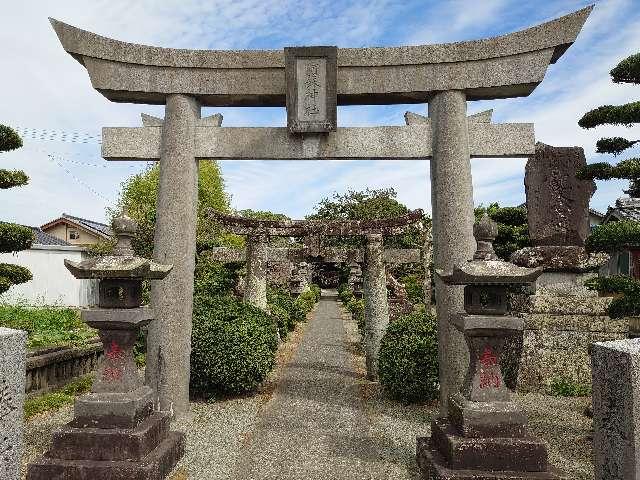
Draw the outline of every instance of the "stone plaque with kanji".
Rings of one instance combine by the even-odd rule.
[[[285,48],[286,82],[286,101],[288,125],[289,131],[293,133],[318,133],[334,131],[336,127],[337,107],[336,95],[337,67],[337,47],[326,47],[291,47]]]

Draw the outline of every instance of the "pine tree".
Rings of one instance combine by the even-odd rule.
[[[10,223],[0,221],[0,253],[9,253],[16,252],[30,248],[34,240],[34,233],[30,228]],[[13,285],[26,282],[32,279],[32,273],[24,267],[16,265],[0,263],[0,294],[4,293]],[[28,177],[22,170],[12,170],[0,169],[0,189],[5,189],[22,186],[28,183]],[[0,152],[11,151],[22,147],[22,140],[18,134],[8,126],[0,125]]]
[[[640,198],[640,158],[630,158],[620,161],[617,165],[612,165],[606,162],[593,163],[581,168],[577,173],[577,177],[584,180],[591,179],[605,180],[614,179],[626,179],[630,181],[629,189],[624,192],[635,198]],[[605,105],[587,112],[578,122],[580,127],[588,129],[607,124],[614,125],[622,125],[628,127],[640,122],[640,100],[619,106]],[[610,72],[613,83],[625,83],[640,84],[640,52],[623,60]],[[608,153],[617,156],[625,150],[640,142],[640,140],[631,140],[621,137],[601,138],[596,145],[598,153]]]

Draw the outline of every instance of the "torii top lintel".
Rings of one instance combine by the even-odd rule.
[[[423,103],[435,92],[446,90],[464,90],[468,100],[507,98],[529,95],[542,80],[550,63],[555,63],[575,40],[593,7],[592,6],[522,31],[481,40],[432,45],[373,48],[340,48],[337,53],[337,105],[370,104]],[[229,51],[172,49],[140,45],[111,39],[50,19],[64,49],[86,67],[94,88],[113,102],[164,104],[168,95],[177,93],[195,96],[203,106],[285,106],[286,89],[284,52],[280,50],[259,51],[255,50]]]

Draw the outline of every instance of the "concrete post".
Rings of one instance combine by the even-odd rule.
[[[266,311],[267,307],[266,285],[268,254],[268,237],[265,235],[247,236],[247,262],[246,266],[247,270],[245,291],[244,296],[245,301]]]
[[[20,480],[21,462],[21,457],[23,450],[23,409],[25,394],[26,350],[26,342],[27,336],[24,331],[10,329],[0,327],[0,428],[2,432],[0,436],[0,478],[10,480]]]
[[[594,343],[591,348],[592,370],[592,387],[594,436],[593,441],[595,480],[640,480],[640,431],[638,427],[640,419],[640,339]]]
[[[155,392],[159,408],[179,416],[188,410],[193,297],[198,196],[198,163],[195,157],[195,129],[200,116],[200,106],[194,97],[178,94],[167,95],[162,139],[159,186],[157,201],[157,214],[154,241],[154,259],[163,264],[173,264],[173,270],[164,280],[152,282],[151,301],[156,318],[149,328],[147,355],[146,377],[147,383]]]
[[[434,95],[429,103],[429,116],[432,120],[433,160],[431,164],[431,185],[433,220],[434,261],[436,268],[448,271],[454,266],[472,258],[475,248],[473,233],[474,214],[465,93],[461,91],[444,91]],[[446,286],[437,277],[435,282],[438,323],[440,397],[441,415],[448,414],[448,396],[460,390],[468,365],[468,351],[463,336],[450,323],[451,316],[463,311],[463,288],[459,286]]]
[[[386,272],[384,258],[383,236],[379,234],[368,234],[366,237],[367,241],[365,249],[364,293],[365,311],[365,343],[367,376],[369,380],[378,381],[378,358],[381,341],[389,322],[389,312],[386,283]]]

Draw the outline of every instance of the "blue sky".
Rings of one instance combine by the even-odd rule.
[[[167,47],[227,49],[278,49],[285,46],[335,44],[341,47],[383,46],[450,42],[493,36],[521,29],[582,8],[593,2],[565,0],[528,2],[506,0],[396,1],[391,0],[315,1],[249,0],[221,1],[183,0],[144,1],[114,0],[47,2],[29,0],[3,4],[3,27],[0,33],[2,75],[0,79],[0,123],[36,130],[25,136],[25,148],[0,155],[0,167],[26,169],[32,180],[28,186],[0,192],[0,219],[38,226],[64,212],[100,220],[105,218],[105,208],[115,203],[122,180],[146,167],[140,163],[108,163],[100,158],[98,140],[101,126],[140,126],[140,112],[162,116],[162,107],[110,103],[91,88],[86,70],[63,51],[46,18],[51,16],[71,24],[115,39]],[[584,146],[588,161],[616,160],[594,153],[596,139],[615,134],[640,139],[640,126],[631,129],[603,127],[585,132],[576,124],[583,112],[602,104],[619,104],[640,98],[640,87],[612,84],[607,73],[619,60],[640,50],[640,0],[599,1],[577,41],[556,65],[551,66],[543,83],[527,98],[468,103],[469,114],[493,107],[495,122],[534,122],[537,140],[556,146]],[[400,200],[410,207],[430,210],[429,166],[427,161],[235,161],[220,162],[233,207],[271,210],[302,218],[321,198],[350,189],[394,187]],[[524,159],[480,159],[472,161],[475,204],[492,202],[511,205],[524,202]],[[406,109],[425,114],[425,105],[339,107],[338,120],[340,126],[401,125]],[[231,108],[218,110],[204,109],[203,114],[223,112],[225,126],[282,126],[287,122],[284,109]],[[621,194],[626,182],[599,182],[591,206],[604,211]],[[75,141],[60,132],[82,134]]]

